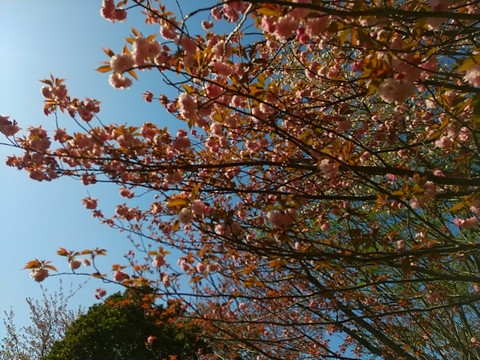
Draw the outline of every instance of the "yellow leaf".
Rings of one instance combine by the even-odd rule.
[[[191,193],[191,197],[192,199],[196,199],[197,198],[199,193],[200,185],[197,184],[193,189]]]
[[[149,42],[150,42],[155,39],[157,35],[156,34],[152,34],[148,36],[147,39]]]
[[[64,248],[60,248],[57,252],[57,255],[62,256],[66,256],[68,255],[68,251]]]
[[[36,260],[29,261],[25,266],[23,269],[35,269],[41,267],[41,262],[39,260],[35,259]]]
[[[187,84],[183,84],[182,86],[186,93],[188,94],[192,94],[193,92],[193,87]]]
[[[457,68],[457,71],[462,72],[464,72],[475,65],[475,64],[480,63],[480,55],[476,55],[468,58]]]
[[[104,65],[99,67],[95,70],[102,73],[106,73],[112,70],[110,66],[111,65]]]
[[[452,211],[457,211],[461,210],[465,208],[465,204],[463,203],[458,203],[454,205],[454,206],[447,210]]]
[[[173,231],[178,231],[180,228],[180,224],[179,220],[177,220],[173,223],[172,228]]]
[[[277,15],[279,13],[277,9],[271,7],[267,5],[256,10],[256,12],[262,15],[273,16]]]
[[[138,76],[137,76],[135,71],[133,70],[131,70],[127,72],[134,78],[134,79],[138,81]]]
[[[284,267],[288,262],[284,259],[276,259],[269,262],[269,266],[275,269],[277,269],[281,267]]]
[[[184,207],[188,205],[189,204],[189,200],[187,199],[185,195],[177,195],[168,199],[167,200],[167,207],[175,207],[179,206],[180,207]]]
[[[338,38],[340,41],[340,46],[343,46],[346,41],[351,33],[351,28],[347,28],[343,30],[341,30],[338,34]]]
[[[113,51],[110,49],[103,49],[104,52],[111,57],[115,55]]]
[[[46,265],[43,267],[54,271],[59,271],[52,265]]]

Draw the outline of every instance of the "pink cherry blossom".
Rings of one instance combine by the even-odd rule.
[[[144,92],[143,96],[145,101],[150,103],[151,102],[152,102],[154,94],[152,92],[148,91]]]
[[[124,89],[129,88],[132,84],[132,80],[117,73],[112,73],[109,77],[109,82],[111,86],[117,89]]]
[[[113,278],[116,282],[122,282],[130,277],[124,272],[119,270],[114,273]]]
[[[387,103],[399,103],[404,101],[414,94],[415,88],[414,86],[392,78],[386,78],[380,85],[378,89],[380,97]]]
[[[177,262],[177,263],[183,271],[188,271],[190,269],[190,265],[189,264],[184,258],[180,258]]]
[[[83,265],[86,266],[90,266],[91,264],[91,263],[90,259],[87,258],[83,258],[82,261]]]
[[[195,215],[199,216],[206,215],[209,213],[210,209],[204,202],[198,199],[197,199],[192,202],[191,208]]]
[[[4,116],[0,115],[0,132],[4,135],[8,137],[8,136],[12,136],[16,134],[20,129],[17,125],[16,120],[10,121],[8,116]]]
[[[268,211],[267,215],[267,219],[273,226],[278,227],[282,227],[291,225],[295,220],[296,218],[296,211],[293,209],[287,209],[286,211],[282,210],[272,210]]]
[[[39,268],[37,269],[33,269],[30,274],[30,277],[37,282],[41,282],[45,280],[49,275],[48,269],[43,268]]]
[[[170,278],[171,277],[167,274],[163,274],[161,278],[162,283],[166,286],[167,286],[167,287],[171,285]]]
[[[467,229],[471,229],[476,226],[479,223],[479,219],[476,217],[472,217],[465,219],[455,218],[453,222],[454,222],[455,225],[461,228]]]
[[[205,86],[206,93],[209,98],[213,99],[217,98],[222,95],[223,91],[223,89],[219,86],[215,84],[209,83],[208,82]]]
[[[152,266],[155,268],[158,268],[165,264],[165,260],[163,256],[159,255],[156,255],[152,262]]]
[[[189,37],[184,35],[180,38],[179,45],[183,47],[188,54],[191,54],[195,52],[197,47],[197,46],[194,40],[193,40]]]
[[[477,87],[480,87],[480,64],[475,64],[475,65],[466,70],[465,77],[464,75],[464,80],[466,81],[470,84]]]
[[[135,62],[135,66],[139,66],[139,67],[148,65],[153,63],[155,58],[161,51],[161,45],[158,41],[152,40],[139,36],[140,37],[136,37],[132,45],[133,58]]]
[[[311,18],[304,21],[305,29],[305,34],[311,37],[316,36],[321,36],[325,31],[327,27],[328,23],[328,17],[326,16],[321,16],[323,17]]]
[[[198,117],[196,112],[197,104],[195,99],[190,95],[186,93],[181,93],[178,98],[179,110],[180,114],[184,119],[189,120],[189,119]]]
[[[210,29],[214,26],[213,22],[209,21],[203,20],[201,24],[203,29],[205,30],[209,30]]]
[[[189,224],[192,220],[193,219],[193,215],[192,211],[188,208],[182,208],[178,215],[178,219],[181,223],[185,224]]]
[[[279,40],[285,40],[291,36],[293,35],[293,33],[296,29],[298,26],[299,20],[300,19],[295,17],[290,14],[287,15],[282,17],[278,19],[275,25],[275,29],[274,34]]]
[[[107,293],[105,289],[101,288],[97,288],[95,292],[95,298],[99,300],[100,299],[104,297]]]
[[[172,145],[174,149],[175,149],[180,152],[184,152],[186,150],[190,147],[191,143],[188,137],[184,136],[181,136],[176,138]]]
[[[207,270],[207,266],[206,265],[202,263],[198,263],[195,267],[196,271],[202,273],[206,271]]]
[[[90,210],[93,210],[97,208],[97,199],[95,199],[90,197],[86,197],[88,198],[83,199],[83,203],[86,208]]]
[[[102,6],[100,12],[102,17],[112,22],[116,22],[116,21],[120,22],[125,20],[127,15],[126,10],[122,9],[116,9],[114,0],[103,0]]]
[[[208,264],[207,265],[207,271],[210,272],[214,272],[219,270],[220,268],[219,264],[217,263],[210,263]]]
[[[79,268],[82,264],[82,262],[81,261],[76,259],[72,259],[69,263],[69,265],[70,269],[75,270]]]
[[[146,342],[147,342],[148,345],[152,345],[157,339],[157,337],[152,335],[148,337]]]
[[[46,179],[46,175],[45,174],[42,170],[36,169],[34,170],[33,170],[29,173],[29,177],[34,180],[38,181],[42,181]]]
[[[122,54],[120,55],[115,55],[110,58],[110,66],[114,72],[118,73],[120,74],[133,68],[135,64],[133,57],[129,54]]]
[[[178,36],[178,35],[175,31],[170,24],[166,23],[160,27],[160,33],[164,39],[169,40],[176,40]]]

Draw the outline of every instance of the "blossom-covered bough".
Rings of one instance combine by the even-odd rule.
[[[375,358],[396,359],[463,359],[480,357],[480,270],[479,253],[480,179],[478,130],[480,123],[480,17],[478,1],[243,1],[211,2],[187,16],[177,15],[159,1],[123,1],[119,4],[105,0],[100,13],[109,21],[124,21],[130,11],[142,10],[153,32],[145,35],[134,29],[122,51],[105,50],[109,58],[98,70],[109,74],[110,85],[121,90],[132,86],[138,70],[153,70],[179,92],[173,100],[153,89],[145,94],[145,101],[157,100],[185,126],[174,134],[156,124],[93,124],[101,109],[98,100],[70,98],[62,79],[45,80],[45,113],[57,115],[60,110],[76,120],[82,131],[72,133],[60,127],[51,135],[41,128],[32,128],[20,137],[17,123],[7,117],[0,118],[0,131],[25,153],[7,158],[7,164],[27,171],[34,180],[51,180],[61,176],[79,177],[86,186],[102,181],[117,184],[126,202],[118,205],[113,216],[105,216],[98,199],[84,198],[84,205],[105,224],[131,233],[133,247],[126,263],[114,265],[113,280],[127,286],[153,289],[149,301],[169,300],[173,307],[182,303],[220,356],[268,359]],[[58,254],[67,258],[73,271],[79,268],[78,258],[104,254],[103,250],[68,251],[62,248]],[[28,264],[38,282],[48,275],[46,263],[36,260]],[[151,196],[148,207],[134,200]],[[172,250],[178,261],[170,264]],[[104,276],[95,266],[94,276]]]

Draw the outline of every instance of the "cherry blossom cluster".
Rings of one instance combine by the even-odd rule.
[[[126,10],[125,9],[117,8],[114,0],[103,0],[101,9],[100,14],[101,12],[101,16],[110,21],[115,22],[121,22],[126,20],[127,14]]]
[[[0,115],[0,133],[1,133],[7,137],[13,136],[18,133],[18,132],[21,129],[17,126],[17,122],[15,120],[11,121],[8,116],[6,116]]]

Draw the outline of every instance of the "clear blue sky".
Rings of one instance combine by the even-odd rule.
[[[95,71],[101,61],[108,60],[101,48],[109,47],[115,51],[120,51],[132,25],[142,31],[143,21],[138,16],[136,21],[131,15],[128,22],[112,24],[101,18],[99,12],[101,1],[69,0],[0,0],[0,114],[14,117],[22,128],[40,124],[50,130],[53,126],[53,118],[43,116],[40,79],[47,78],[50,74],[66,79],[70,95],[81,98],[86,96],[103,101],[100,116],[104,122],[135,123],[142,121],[151,121],[169,127],[173,120],[156,104],[147,104],[142,99],[142,93],[148,89],[157,93],[166,92],[160,78],[152,73],[140,74],[140,81],[127,91],[116,91],[108,85],[107,75]],[[66,270],[67,266],[54,253],[61,246],[78,250],[95,247],[103,247],[109,250],[112,262],[119,261],[127,248],[128,242],[123,235],[99,224],[82,205],[81,199],[89,194],[102,200],[102,208],[113,207],[118,196],[114,186],[85,187],[80,183],[67,178],[48,183],[31,181],[27,174],[8,167],[4,163],[5,157],[13,151],[0,145],[0,309],[3,319],[3,312],[13,306],[20,327],[28,323],[27,297],[39,298],[41,294],[39,285],[30,279],[28,271],[22,269],[26,262],[35,258],[54,260],[60,269]],[[77,303],[89,306],[94,302],[93,293],[95,288],[102,286],[99,282],[92,281],[78,294]],[[58,284],[58,278],[49,278],[43,284],[55,291]],[[69,282],[82,283],[85,279],[63,277],[64,287],[68,287]],[[0,339],[4,334],[3,323],[0,327]],[[153,33],[159,29],[151,28],[145,34]],[[103,268],[108,269],[109,259]],[[69,119],[65,117],[62,120],[65,124]]]

